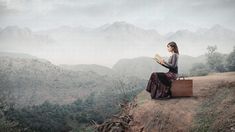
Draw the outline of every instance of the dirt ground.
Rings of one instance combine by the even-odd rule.
[[[150,95],[147,91],[143,90],[135,99],[136,107],[129,112],[133,117],[134,120],[130,123],[132,125],[129,131],[132,132],[149,132],[168,131],[181,132],[190,131],[193,126],[194,119],[197,113],[197,109],[202,102],[208,97],[210,93],[208,91],[218,86],[222,87],[224,83],[225,84],[235,82],[235,72],[228,72],[224,73],[214,73],[207,76],[191,77],[184,79],[193,79],[193,97],[187,97],[175,98],[164,100],[157,100],[151,99]]]

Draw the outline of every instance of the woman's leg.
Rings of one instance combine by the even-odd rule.
[[[161,90],[160,88],[159,90],[160,82],[158,76],[158,72],[153,72],[150,77],[147,85],[146,90],[147,91],[150,93],[152,99],[156,99],[160,97],[162,93]]]
[[[166,73],[154,72],[153,72],[150,77],[147,85],[146,90],[147,91],[150,93],[152,99],[158,99],[162,98],[169,97],[169,95],[171,95],[169,83],[168,81],[169,81],[166,75],[164,74]],[[165,80],[166,79],[168,80]]]
[[[157,75],[157,73],[155,72],[153,72],[150,77],[146,88],[146,91],[151,92],[151,91],[155,84],[154,82],[155,82]]]

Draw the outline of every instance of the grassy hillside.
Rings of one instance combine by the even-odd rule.
[[[193,79],[193,93],[194,93],[192,97],[180,97],[162,100],[156,100],[151,98],[148,92],[144,90],[139,94],[135,97],[133,101],[124,106],[122,111],[119,115],[114,117],[102,124],[96,125],[96,129],[104,131],[115,130],[119,131],[134,132],[138,131],[141,132],[152,132],[179,131],[186,132],[193,131],[191,132],[224,131],[234,131],[235,125],[235,78],[235,72],[228,72],[224,73],[213,73],[207,76],[202,76],[186,78],[187,79]]]
[[[207,76],[201,77],[191,77],[193,80],[193,90],[194,96],[186,98],[175,98],[167,100],[155,100],[151,99],[149,94],[144,90],[137,96],[135,100],[137,106],[129,112],[134,118],[132,123],[134,124],[130,129],[130,131],[136,131],[142,129],[145,131],[195,131],[199,132],[204,131],[234,131],[235,125],[235,110],[234,112],[235,104],[235,72],[229,72],[225,73],[217,73],[211,74]]]

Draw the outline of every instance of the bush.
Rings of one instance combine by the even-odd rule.
[[[103,123],[107,119],[111,117],[119,112],[121,107],[119,104],[123,103],[125,101],[129,101],[133,99],[135,95],[137,95],[141,90],[140,88],[136,88],[133,84],[131,85],[121,80],[113,87],[109,89],[105,89],[105,90],[99,93],[91,93],[87,98],[83,100],[79,99],[70,104],[65,105],[53,104],[47,101],[40,105],[29,106],[21,108],[12,107],[5,112],[6,116],[6,120],[9,121],[18,122],[17,127],[18,127],[25,131],[43,132],[46,131],[56,132],[77,131],[92,131],[92,127],[89,127],[89,123],[93,120],[98,123]]]
[[[207,75],[210,71],[208,66],[206,64],[202,63],[195,63],[191,69],[190,70],[190,75],[193,76],[203,76]]]
[[[206,54],[207,56],[207,64],[212,72],[224,72],[226,71],[225,66],[225,64],[226,56],[225,56],[218,52],[216,52],[217,47],[215,46],[209,46],[207,47],[208,53]]]
[[[228,71],[235,71],[235,45],[233,49],[233,50],[228,56],[226,60],[226,67]]]
[[[65,121],[65,117],[68,113],[68,111],[62,107],[56,104],[52,104],[48,102],[45,102],[41,105],[29,107],[25,107],[21,109],[14,109],[14,108],[9,110],[6,115],[9,120],[17,121],[20,123],[20,127],[22,128],[26,128],[30,131],[56,131],[58,132],[63,131],[67,131],[71,129],[66,123]]]
[[[13,105],[8,105],[10,104],[6,103],[5,99],[1,97],[0,100],[0,132],[20,132],[21,130],[22,129],[18,128],[18,122],[14,121],[10,121],[6,119],[5,112],[9,110],[12,106]]]

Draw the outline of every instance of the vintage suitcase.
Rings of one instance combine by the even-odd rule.
[[[182,76],[181,76],[176,79],[178,80],[174,80],[172,83],[171,92],[172,92],[172,96],[175,97],[180,97],[193,96],[193,80],[191,79],[186,79]],[[183,79],[180,79],[181,78]]]

